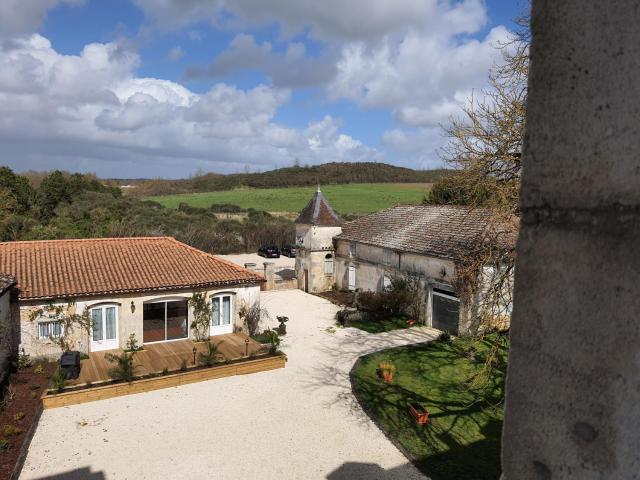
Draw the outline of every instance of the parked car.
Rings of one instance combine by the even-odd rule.
[[[258,255],[267,258],[279,258],[280,256],[280,252],[278,248],[279,247],[273,246],[261,246],[258,251]]]
[[[283,246],[281,250],[281,254],[286,256],[290,258],[295,258],[296,256],[297,248],[296,246],[291,244],[286,244],[288,245]]]

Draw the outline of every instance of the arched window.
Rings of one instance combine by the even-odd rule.
[[[334,262],[333,255],[331,254],[327,254],[325,255],[324,266],[324,271],[325,275],[330,276],[334,275]]]

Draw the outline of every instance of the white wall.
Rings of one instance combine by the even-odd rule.
[[[143,335],[143,307],[145,302],[163,299],[178,298],[190,298],[195,290],[184,290],[180,291],[155,292],[147,294],[130,295],[119,297],[94,297],[78,299],[72,306],[71,312],[82,313],[85,307],[90,308],[95,305],[111,303],[117,305],[117,313],[118,343],[120,348],[124,347],[130,334],[135,333],[138,343],[142,345]],[[37,326],[38,320],[29,320],[30,313],[37,308],[46,307],[46,305],[22,302],[19,307],[20,313],[20,342],[26,353],[36,356],[47,355],[57,355],[61,352],[57,345],[47,339],[39,339]],[[242,329],[242,322],[238,313],[242,305],[252,305],[260,300],[260,286],[254,286],[209,289],[197,291],[206,293],[208,299],[214,295],[225,292],[234,293],[233,308],[233,322],[235,329]],[[75,332],[72,336],[75,349],[85,352],[90,350],[89,335],[85,332]],[[193,318],[193,313],[190,307],[188,322]],[[132,301],[135,308],[133,313],[130,308]],[[193,338],[193,333],[190,329],[188,338]],[[40,320],[46,321],[47,317]]]

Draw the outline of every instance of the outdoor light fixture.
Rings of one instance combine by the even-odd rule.
[[[132,315],[134,312],[135,314],[135,306],[134,301],[131,301],[131,305],[130,306]]]
[[[192,350],[193,354],[193,364],[195,367],[196,363],[196,357],[197,349],[195,345],[194,346]]]
[[[245,342],[246,347],[245,356],[249,356],[249,344],[250,342],[248,337],[247,339],[246,337]]]

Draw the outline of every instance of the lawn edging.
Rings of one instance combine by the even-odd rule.
[[[54,393],[50,390],[44,392],[41,397],[43,408],[48,409],[72,405],[150,391],[231,376],[248,374],[271,370],[285,367],[287,359],[285,354],[280,353],[262,358],[250,359],[244,361],[188,371],[175,373],[164,376],[135,380],[129,383],[118,383],[93,387],[69,392]]]

